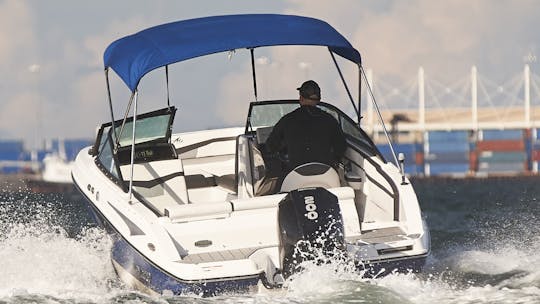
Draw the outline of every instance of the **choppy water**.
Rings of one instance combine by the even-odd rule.
[[[171,297],[151,297],[126,288],[118,281],[109,259],[110,241],[102,230],[95,228],[81,200],[57,195],[35,195],[21,191],[14,193],[0,193],[0,303],[440,303],[540,303],[540,178],[506,178],[502,179],[456,180],[418,180],[414,181],[432,236],[432,254],[423,274],[398,274],[370,280],[360,278],[356,273],[329,265],[310,267],[287,283],[289,289],[264,293],[228,295],[204,299],[195,296]]]

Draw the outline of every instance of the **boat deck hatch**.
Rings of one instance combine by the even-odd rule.
[[[237,260],[247,259],[251,255],[257,250],[267,247],[251,247],[249,248],[244,248],[233,250],[227,250],[208,252],[194,254],[190,254],[182,258],[182,260],[177,261],[178,263],[189,264],[197,264],[202,263],[217,262]]]
[[[347,239],[348,241],[353,243],[360,242],[369,244],[373,244],[393,242],[405,240],[409,239],[404,231],[399,227],[389,227],[385,228],[362,231],[362,234],[358,236],[353,239]]]

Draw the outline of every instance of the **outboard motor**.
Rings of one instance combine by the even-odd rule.
[[[300,270],[300,263],[307,260],[313,260],[319,263],[323,262],[345,248],[343,222],[337,197],[325,189],[319,188],[306,188],[292,191],[279,203],[278,214],[279,237],[280,237],[279,251],[282,273],[285,279],[292,274]]]

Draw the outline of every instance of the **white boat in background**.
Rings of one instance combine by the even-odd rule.
[[[363,75],[360,54],[343,36],[325,22],[307,17],[265,14],[220,16],[186,20],[153,27],[115,41],[107,49],[104,56],[107,85],[110,69],[114,70],[132,92],[125,118],[115,121],[110,91],[111,121],[101,124],[94,146],[83,149],[78,155],[72,173],[73,180],[92,208],[96,219],[112,235],[112,262],[120,277],[129,284],[151,293],[166,294],[196,293],[208,296],[227,291],[249,291],[261,286],[268,288],[281,287],[286,279],[308,262],[351,262],[366,276],[380,276],[396,271],[420,271],[430,251],[429,232],[422,216],[414,189],[400,168],[403,164],[394,156],[395,163],[387,162],[360,126],[360,95],[355,102],[342,76],[343,82],[356,112],[356,121],[331,104],[322,102],[317,106],[336,117],[346,137],[347,149],[339,167],[335,168],[319,163],[304,164],[287,175],[280,188],[277,182],[282,158],[275,157],[266,150],[265,141],[274,124],[284,115],[299,106],[297,100],[282,100],[246,102],[249,108],[245,127],[172,134],[172,125],[177,108],[168,104],[161,109],[143,114],[137,113],[139,82],[144,75],[155,69],[164,67],[167,76],[169,64],[219,52],[249,50],[254,64],[254,50],[260,47],[286,45],[313,45],[327,48],[341,77],[335,54],[358,66],[360,79]],[[253,65],[254,90],[257,97],[256,73]]]
[[[71,172],[74,164],[73,160],[68,160],[65,150],[64,141],[59,139],[58,143],[58,147],[57,151],[52,151],[44,156],[39,173],[36,177],[26,179],[26,185],[32,192],[39,193],[69,193],[74,192],[73,181],[71,177]]]
[[[74,163],[73,161],[69,161],[57,154],[48,154],[43,160],[43,169],[41,175],[44,182],[52,183],[67,184],[72,184],[73,182],[71,178],[71,171]]]

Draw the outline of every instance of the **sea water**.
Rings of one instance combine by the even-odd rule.
[[[470,179],[456,180],[413,180],[432,235],[432,251],[424,271],[419,274],[394,274],[374,279],[365,279],[345,265],[334,264],[314,265],[307,264],[303,272],[292,276],[286,283],[287,288],[248,294],[227,294],[212,298],[201,298],[197,295],[185,296],[150,296],[127,288],[118,280],[110,261],[111,243],[105,232],[94,225],[81,198],[58,195],[37,195],[21,191],[0,194],[0,303],[441,303],[540,303],[540,178],[523,178]]]

